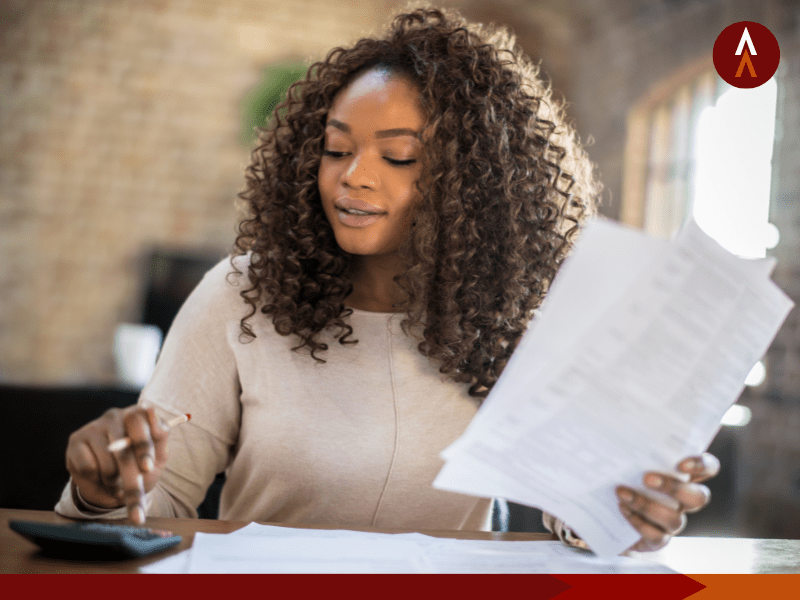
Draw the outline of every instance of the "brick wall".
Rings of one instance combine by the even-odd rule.
[[[224,255],[234,238],[235,196],[241,187],[250,149],[239,144],[241,98],[257,83],[265,64],[287,58],[321,57],[330,47],[351,41],[384,21],[388,3],[369,0],[335,3],[318,0],[203,1],[43,0],[4,3],[0,13],[0,99],[0,258],[0,379],[39,383],[99,383],[113,381],[112,337],[117,322],[137,320],[141,298],[140,260],[154,246],[191,249],[204,248]]]

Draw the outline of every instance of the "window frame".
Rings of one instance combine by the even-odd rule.
[[[622,203],[619,221],[636,228],[643,229],[658,237],[668,237],[674,231],[676,222],[680,223],[691,208],[691,172],[688,176],[687,187],[682,198],[672,204],[650,208],[661,210],[666,216],[663,223],[648,226],[648,187],[651,183],[653,123],[660,112],[671,110],[677,99],[689,90],[689,108],[693,110],[692,101],[696,99],[698,86],[710,84],[710,99],[712,106],[721,93],[720,80],[713,66],[712,54],[708,53],[684,65],[652,85],[628,111],[626,140],[623,161]],[[690,114],[688,137],[689,153],[691,149],[697,114]],[[693,162],[690,156],[686,163],[693,169]],[[671,132],[673,121],[669,121],[667,129]],[[668,155],[673,149],[663,149]]]

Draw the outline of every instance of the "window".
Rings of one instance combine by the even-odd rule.
[[[776,110],[777,84],[773,78],[762,86],[752,89],[729,88],[719,96],[714,106],[705,108],[698,119],[696,141],[696,170],[691,198],[692,214],[700,227],[732,253],[746,257],[765,257],[767,248],[772,248],[778,243],[778,229],[768,221]]]
[[[708,68],[711,60],[702,60],[666,81],[640,101],[630,115],[626,150],[622,221],[641,228],[656,237],[669,238],[691,214],[703,230],[734,254],[749,257],[761,257],[778,242],[778,230],[768,222],[772,151],[774,140],[777,87],[774,78],[759,88],[743,90],[731,87]]]

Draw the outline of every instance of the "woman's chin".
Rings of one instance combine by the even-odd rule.
[[[376,242],[376,240],[364,239],[363,234],[351,235],[336,235],[337,243],[341,249],[350,254],[361,256],[372,256],[383,255],[388,253],[384,245]]]

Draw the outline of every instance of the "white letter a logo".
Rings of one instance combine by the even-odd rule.
[[[747,28],[746,26],[743,33],[736,51],[734,55],[741,55],[743,49],[746,43],[747,47],[748,45],[750,55],[757,55],[756,51]]]

